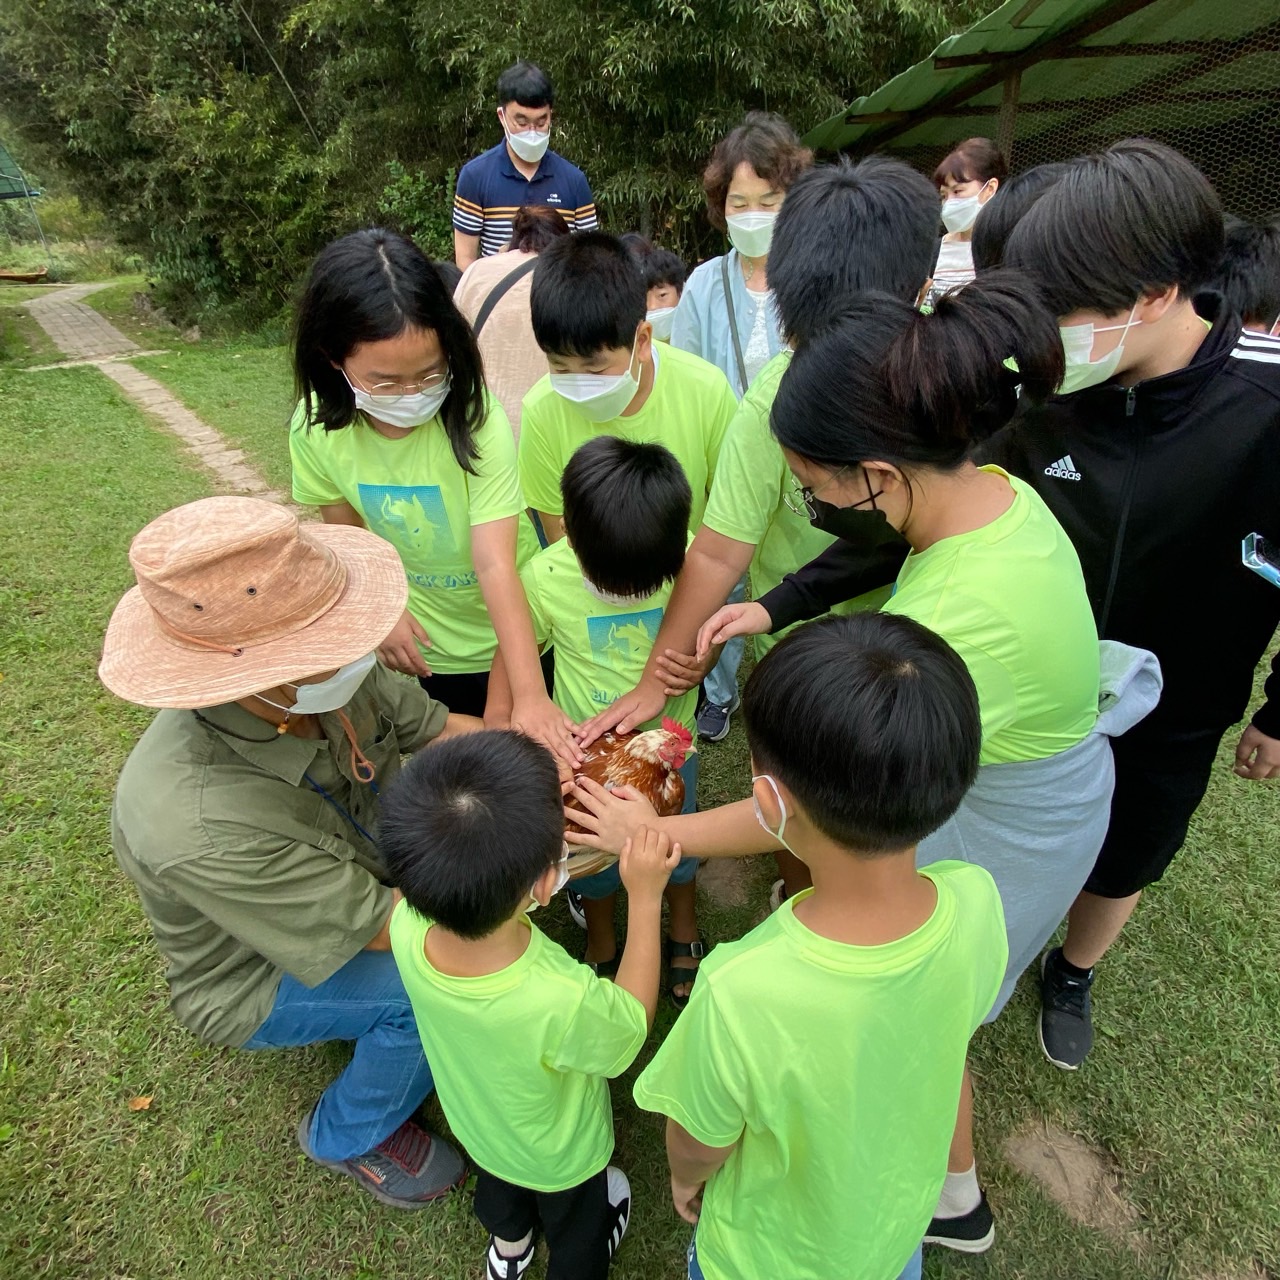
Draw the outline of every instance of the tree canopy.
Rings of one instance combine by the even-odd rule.
[[[379,221],[409,231],[435,256],[450,256],[449,199],[456,169],[500,136],[493,109],[497,74],[519,56],[542,64],[557,85],[555,147],[586,170],[608,229],[640,229],[692,259],[720,248],[703,215],[698,176],[715,141],[749,108],[775,109],[802,131],[928,52],[940,37],[977,16],[986,5],[969,0],[549,0],[540,5],[490,8],[407,0],[17,0],[0,11],[0,98],[26,144],[65,166],[77,195],[103,210],[123,247],[145,255],[170,307],[183,316],[230,310],[248,324],[283,308],[310,256],[331,237]]]

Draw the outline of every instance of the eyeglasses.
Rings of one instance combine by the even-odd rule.
[[[812,503],[816,495],[850,470],[850,466],[846,465],[832,473],[815,488],[794,484],[790,492],[784,494],[784,502],[788,509],[795,515],[812,520],[816,517],[816,511]]]
[[[367,388],[358,384],[342,369],[342,373],[352,390],[361,390],[377,403],[383,405],[390,405],[407,396],[438,387],[448,379],[448,372],[433,373],[417,382],[409,383],[383,382]]]

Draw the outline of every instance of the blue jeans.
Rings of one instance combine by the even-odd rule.
[[[334,1040],[355,1041],[354,1053],[349,1064],[322,1094],[312,1115],[309,1139],[311,1150],[320,1160],[339,1161],[356,1157],[374,1148],[409,1118],[434,1087],[410,1003],[391,952],[362,951],[317,987],[309,988],[287,974],[283,976],[272,1011],[244,1047],[249,1050],[295,1047]]]
[[[708,701],[720,706],[730,706],[738,693],[737,674],[744,652],[745,638],[740,636],[732,639],[725,645],[718,663],[703,680],[703,685]],[[726,603],[739,603],[745,601],[747,580],[745,576],[735,586]]]
[[[922,1247],[917,1247],[916,1251],[899,1276],[897,1280],[921,1280],[922,1268]],[[699,1266],[696,1248],[696,1234],[690,1242],[687,1256],[688,1264],[688,1280],[705,1280],[704,1274]]]

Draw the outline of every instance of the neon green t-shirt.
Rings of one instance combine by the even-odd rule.
[[[1071,748],[1090,733],[1097,718],[1100,677],[1098,636],[1077,553],[1053,514],[1030,486],[993,465],[981,469],[1009,478],[1015,494],[1011,507],[985,528],[943,539],[923,552],[909,554],[885,610],[909,616],[940,634],[963,658],[977,688],[983,729],[982,764],[1039,760]]]
[[[482,595],[472,557],[471,528],[521,514],[517,559],[527,559],[537,548],[536,535],[523,511],[512,432],[500,404],[489,396],[487,418],[475,437],[479,452],[473,476],[460,468],[438,417],[400,439],[387,439],[362,418],[335,432],[305,425],[305,409],[299,404],[289,430],[294,501],[310,506],[349,502],[372,532],[391,543],[400,554],[409,582],[409,610],[430,636],[432,646],[424,651],[433,672],[455,674],[489,670],[497,640]]]
[[[519,455],[520,480],[526,501],[533,509],[555,515],[562,515],[560,478],[572,454],[584,443],[603,434],[634,442],[664,444],[682,464],[692,489],[691,531],[695,531],[701,522],[724,434],[739,404],[723,372],[699,357],[669,345],[655,351],[656,375],[649,397],[637,413],[596,424],[586,419],[575,406],[552,390],[549,378],[543,378],[528,392],[523,403]]]
[[[996,999],[1008,958],[1000,896],[990,875],[978,866],[942,861],[922,871],[937,887],[937,906],[926,924],[897,941],[879,946],[851,946],[816,935],[796,918],[793,907],[814,891],[799,894],[738,942],[722,943],[704,960],[689,1005],[633,1087],[638,1106],[669,1116],[708,1147],[735,1147],[725,1164],[707,1183],[697,1233],[698,1258],[708,1280],[776,1280],[777,1276],[852,1276],[862,1280],[895,1280],[925,1233],[943,1183],[969,1039]]]
[[[463,978],[446,975],[433,968],[424,951],[431,924],[402,901],[391,914],[390,937],[396,963],[409,996],[442,1107],[453,1132],[481,1168],[510,1183],[536,1191],[555,1192],[575,1186],[606,1167],[614,1145],[611,1101],[606,1079],[620,1074],[632,1064],[647,1036],[646,1012],[638,999],[610,981],[598,978],[530,923],[530,939],[524,954],[511,966],[488,976]]]
[[[542,551],[520,570],[539,646],[554,645],[555,655],[554,703],[577,723],[588,719],[634,688],[650,655],[674,584],[666,584],[646,599],[619,606],[600,601],[584,584],[582,571],[566,538]],[[668,701],[663,713],[694,731],[697,689]],[[661,722],[661,715],[641,727],[654,727]]]
[[[813,527],[806,518],[792,513],[783,499],[795,483],[781,449],[769,427],[769,415],[781,379],[790,362],[790,351],[781,352],[768,362],[753,381],[728,428],[720,454],[703,521],[713,532],[756,547],[750,567],[751,593],[756,600],[778,585],[787,574],[792,573],[827,549],[836,538]],[[881,607],[893,588],[887,586],[838,605],[831,612],[842,614]],[[755,637],[756,655],[760,659],[789,629]]]

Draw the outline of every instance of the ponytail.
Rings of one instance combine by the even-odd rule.
[[[997,430],[1012,415],[1011,388],[1020,383],[1024,397],[1042,400],[1059,386],[1064,373],[1064,355],[1056,320],[1036,298],[1032,284],[1012,271],[995,271],[964,287],[941,296],[932,315],[916,314],[904,333],[887,350],[881,371],[887,393],[923,440],[932,437],[941,445],[952,444],[965,448]]]
[[[798,347],[781,381],[771,414],[772,431],[783,446],[810,461],[833,468],[876,459],[898,466],[950,470],[963,463],[973,445],[1009,421],[1016,407],[1015,387],[1032,400],[1050,395],[1063,378],[1064,358],[1056,320],[1039,301],[1030,282],[1014,272],[997,271],[943,297],[931,316],[888,294],[862,294],[849,299],[830,324]]]

